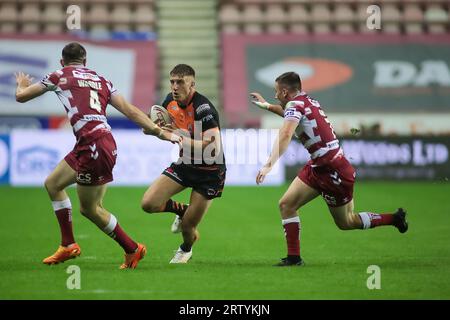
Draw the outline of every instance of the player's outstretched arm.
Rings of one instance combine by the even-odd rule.
[[[163,129],[158,126],[143,112],[135,106],[126,101],[120,94],[113,94],[109,103],[128,118],[143,128],[145,134],[154,135],[163,140],[167,140],[173,142],[180,143],[181,139],[178,135]]]
[[[280,157],[282,156],[287,149],[298,124],[296,121],[285,120],[282,127],[280,128],[278,136],[274,143],[270,156],[267,162],[259,171],[256,178],[256,183],[260,184],[264,181],[265,177],[271,170]]]
[[[16,101],[22,103],[26,102],[43,94],[47,91],[46,87],[40,83],[31,84],[32,79],[29,75],[22,72],[15,73],[17,87],[16,88]]]
[[[284,117],[284,112],[283,108],[279,105],[275,105],[271,104],[264,99],[260,94],[256,92],[252,92],[251,94],[250,92],[251,102],[257,106],[261,109],[269,111],[278,115],[282,117]]]
[[[202,133],[202,140],[197,140],[193,139],[187,136],[183,136],[183,148],[189,148],[194,152],[194,150],[198,150],[202,152],[208,147],[210,151],[214,150],[215,154],[220,154],[221,150],[221,136],[219,128],[215,127],[207,130]]]

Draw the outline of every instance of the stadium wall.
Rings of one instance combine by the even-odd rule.
[[[450,176],[450,136],[440,137],[415,137],[349,138],[341,139],[341,144],[346,155],[357,170],[357,177],[363,179],[422,180],[447,181]],[[0,135],[0,184],[9,184],[15,186],[29,186],[42,185],[46,177],[73,146],[74,140],[72,133],[67,130],[13,130],[9,135]],[[145,186],[154,181],[167,166],[178,158],[178,147],[150,136],[144,136],[140,130],[113,130],[118,146],[118,158],[114,173],[115,180],[111,185],[126,185]],[[227,165],[227,185],[254,185],[257,172],[267,159],[278,130],[252,129],[224,129],[222,135]],[[279,185],[294,178],[299,168],[309,160],[309,155],[300,143],[293,141],[283,157],[267,178],[264,185]]]
[[[380,123],[382,128],[385,120],[391,115],[408,115],[408,119],[398,122],[397,130],[388,124],[389,132],[382,133],[411,134],[426,133],[416,126],[425,118],[437,120],[432,128],[428,126],[425,130],[437,133],[449,133],[450,111],[450,36],[446,35],[274,35],[267,34],[259,35],[226,34],[222,35],[223,58],[223,104],[228,123],[233,126],[264,125],[271,127],[276,122],[263,119],[273,117],[268,113],[264,113],[250,104],[249,92],[255,91],[259,92],[270,101],[274,101],[274,79],[283,72],[296,71],[302,76],[303,89],[321,102],[324,109],[333,122],[338,134],[349,134],[343,130],[352,124],[350,115],[370,115],[374,123]],[[341,118],[339,114],[347,114]]]
[[[0,35],[0,117],[11,116],[65,116],[65,111],[55,95],[45,95],[24,105],[16,103],[14,94],[15,90],[14,72],[20,71],[30,74],[36,81],[41,79],[48,73],[61,68],[60,63],[62,47],[72,41],[80,42],[87,50],[87,67],[91,66],[102,75],[109,79],[120,93],[131,102],[145,111],[160,98],[156,96],[156,82],[158,78],[157,69],[157,49],[155,40],[135,41],[89,40],[71,36],[52,36]],[[28,118],[20,119],[16,117],[15,126],[19,126],[18,121],[34,121],[36,126],[38,122],[45,128],[45,120],[37,118],[32,119]],[[109,116],[124,117],[121,113],[111,107],[108,111]]]
[[[0,183],[16,186],[30,186],[43,185],[46,177],[73,147],[75,140],[72,133],[68,130],[14,130],[8,135],[0,135]],[[177,161],[179,152],[178,146],[162,141],[154,137],[143,135],[141,130],[112,130],[117,144],[118,155],[117,162],[113,172],[114,178],[112,185],[128,185],[145,186],[154,181],[171,162]],[[223,129],[222,135],[227,165],[227,185],[253,185],[257,172],[266,161],[277,134],[276,130],[259,130]],[[284,165],[276,165],[266,180],[266,185],[281,185],[284,181]]]

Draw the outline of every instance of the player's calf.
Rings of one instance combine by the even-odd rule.
[[[362,224],[361,220],[358,215],[352,213],[350,214],[346,214],[345,216],[341,217],[334,217],[334,221],[337,227],[341,230],[347,230],[362,229]]]

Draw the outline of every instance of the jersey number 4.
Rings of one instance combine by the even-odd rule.
[[[99,99],[98,92],[94,90],[90,90],[90,108],[94,109],[95,110],[100,113],[101,113],[101,104]]]

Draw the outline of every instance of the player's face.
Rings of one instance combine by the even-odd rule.
[[[275,85],[275,98],[279,101],[280,101],[282,107],[284,108],[287,102],[289,102],[288,95],[288,91],[287,89],[282,87],[276,82]]]
[[[173,98],[175,101],[183,103],[183,102],[187,102],[186,100],[188,99],[194,88],[194,78],[191,76],[183,76],[171,75],[170,78],[171,90]]]

